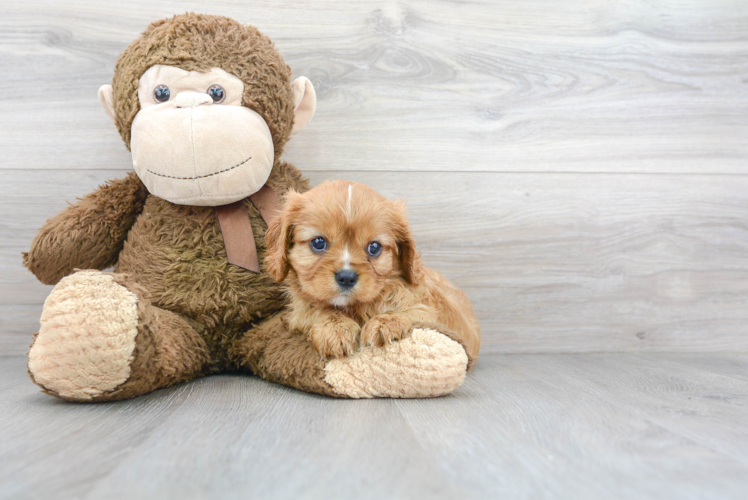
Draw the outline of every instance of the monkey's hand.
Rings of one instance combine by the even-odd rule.
[[[427,326],[414,321],[410,332],[400,342],[393,342],[383,347],[362,347],[349,356],[328,359],[322,358],[305,335],[298,335],[299,330],[290,326],[288,309],[274,316],[247,332],[232,349],[237,365],[266,379],[310,392],[340,397],[357,398],[388,397],[409,398],[441,396],[455,390],[466,378],[468,360],[466,351],[459,339],[454,340],[441,332],[438,325]]]
[[[116,263],[128,232],[143,209],[148,193],[141,181],[134,173],[130,173],[126,178],[109,182],[46,222],[34,239],[29,252],[23,254],[24,264],[42,283],[52,285],[77,268],[102,270]]]
[[[355,351],[357,338],[360,330],[359,325],[352,319],[343,315],[336,314],[330,316],[321,322],[314,325],[309,333],[310,339],[315,350],[325,357],[330,357],[337,358],[350,355]]]

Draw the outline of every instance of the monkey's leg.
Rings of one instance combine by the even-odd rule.
[[[176,314],[153,306],[148,300],[147,292],[123,274],[114,274],[97,271],[79,271],[61,280],[46,300],[42,314],[40,331],[35,337],[29,353],[28,369],[32,380],[48,393],[73,401],[112,401],[136,396],[198,376],[209,359],[205,343],[196,331],[197,326]]]
[[[453,391],[465,380],[468,359],[464,347],[433,327],[415,327],[404,339],[382,347],[364,347],[350,356],[332,360],[322,358],[303,335],[290,330],[283,312],[246,333],[234,346],[233,358],[238,366],[250,370],[265,379],[306,391],[339,397],[360,398],[384,397],[413,398],[441,396]]]

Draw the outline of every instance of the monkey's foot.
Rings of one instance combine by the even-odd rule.
[[[83,401],[89,400],[121,385],[129,378],[138,329],[138,296],[116,282],[111,275],[95,271],[81,271],[61,279],[45,302],[41,318],[41,326],[29,353],[28,370],[34,381],[48,392],[67,399]]]
[[[337,395],[353,398],[392,397],[395,398],[419,398],[441,396],[451,392],[461,385],[465,378],[468,360],[466,352],[460,344],[434,329],[426,328],[414,328],[410,336],[400,341],[391,343],[384,347],[365,347],[349,357],[332,360],[325,365],[325,381]]]

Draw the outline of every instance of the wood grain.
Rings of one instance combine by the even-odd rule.
[[[6,2],[0,7],[0,67],[5,75],[1,83],[0,148],[4,154],[1,169],[121,169],[131,162],[113,126],[98,105],[96,90],[111,79],[116,57],[151,20],[190,10],[221,14],[255,24],[274,39],[296,75],[307,75],[316,87],[319,101],[317,118],[288,146],[287,157],[308,171],[338,169],[385,171],[418,171],[746,173],[748,122],[748,40],[745,36],[748,8],[742,1],[611,2],[603,0],[569,2],[415,1],[358,0],[354,2],[226,1],[208,6],[205,2],[125,0],[104,6],[93,0],[34,0],[22,3]]]
[[[24,354],[48,291],[20,266],[20,256],[44,220],[109,178],[120,176],[130,167],[130,156],[96,99],[97,86],[110,80],[117,55],[151,20],[189,10],[212,12],[254,23],[274,39],[296,74],[310,77],[318,90],[318,114],[310,126],[290,142],[285,157],[307,172],[314,183],[337,177],[365,182],[388,195],[409,198],[412,219],[425,260],[468,291],[484,328],[484,352],[721,351],[748,350],[748,176],[748,112],[747,5],[736,1],[686,1],[615,3],[599,0],[575,2],[409,1],[360,0],[345,2],[226,1],[218,5],[166,1],[155,4],[128,0],[105,6],[93,1],[36,1],[0,4],[0,68],[6,76],[0,84],[0,163],[5,187],[0,197],[0,352]]]
[[[727,357],[713,353],[670,353],[665,358],[672,362],[698,369],[743,380],[748,382],[748,354],[739,354]]]
[[[407,197],[411,222],[424,260],[466,291],[474,303],[483,331],[483,352],[710,351],[748,350],[747,319],[748,307],[748,177],[734,176],[728,184],[722,176],[686,175],[442,173],[390,173],[330,171],[309,173],[313,185],[331,177],[365,182],[389,197]],[[51,289],[38,283],[21,265],[20,252],[26,250],[38,227],[77,195],[83,195],[110,178],[124,175],[125,171],[81,170],[73,171],[7,171],[4,178],[17,189],[0,199],[0,231],[7,236],[0,241],[0,303],[5,327],[0,334],[0,346],[7,352],[26,353],[31,333],[36,331],[42,303]]]
[[[160,1],[32,0],[0,3],[0,169],[3,187],[0,191],[0,498],[408,498],[743,499],[748,485],[748,354],[748,320],[748,3],[737,0],[608,1],[378,0],[294,2],[286,0]],[[288,144],[284,157],[306,172],[314,184],[337,177],[364,182],[390,197],[405,197],[423,259],[467,291],[484,329],[483,355],[463,386],[448,397],[430,400],[338,401],[302,393],[243,375],[213,376],[117,404],[73,405],[41,394],[26,376],[24,356],[49,291],[21,266],[21,255],[45,220],[97,186],[130,170],[131,157],[95,98],[99,85],[111,81],[116,57],[150,21],[187,10],[220,14],[254,24],[273,39],[295,73],[312,79],[319,101],[314,121]]]
[[[536,355],[490,356],[458,394],[459,403],[453,407],[437,401],[397,402],[421,444],[448,471],[451,478],[460,478],[476,498],[490,490],[493,497],[530,498],[727,498],[744,494],[746,454],[725,454],[723,447],[733,452],[746,444],[745,422],[746,400],[744,381],[722,378],[692,369],[689,364],[661,367],[668,355],[597,354],[570,355]],[[730,355],[717,355],[729,363]]]
[[[241,498],[479,498],[742,499],[748,484],[748,381],[699,368],[700,354],[598,354],[492,355],[482,357],[461,388],[449,397],[425,400],[342,401],[306,394],[242,375],[212,376],[125,402],[87,405],[66,403],[40,393],[25,375],[23,357],[0,358],[0,498]],[[711,354],[714,363],[727,366],[746,364],[740,355]]]

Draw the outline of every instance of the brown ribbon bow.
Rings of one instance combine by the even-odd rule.
[[[215,207],[222,233],[229,263],[256,273],[260,273],[260,266],[249,214],[244,204],[244,199],[231,204]],[[279,214],[282,206],[280,199],[270,186],[264,185],[259,191],[249,197],[267,224]]]

